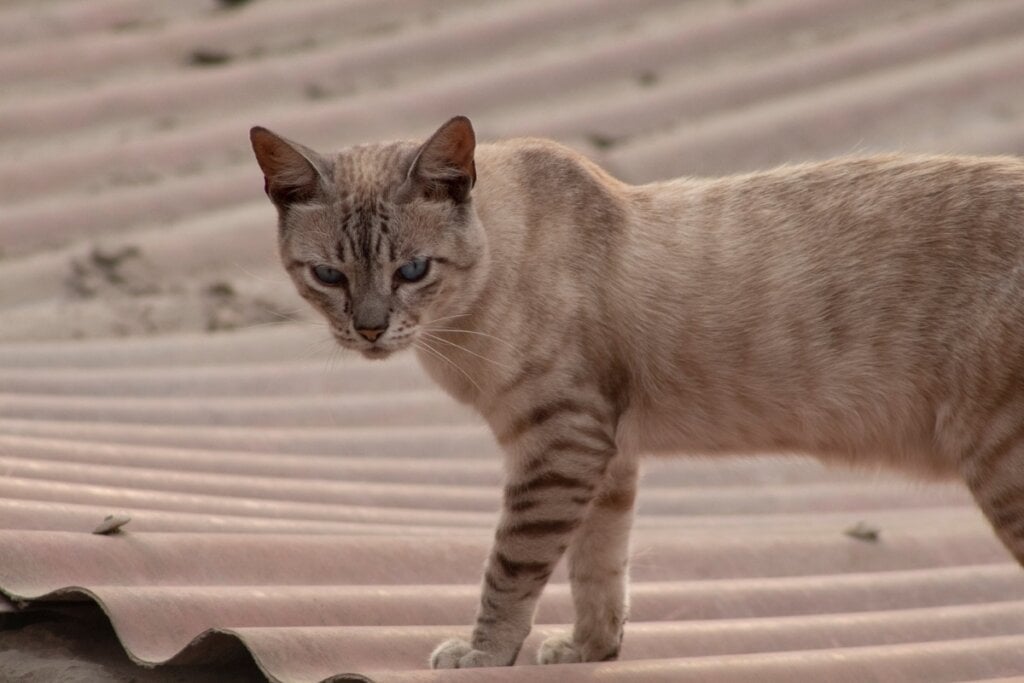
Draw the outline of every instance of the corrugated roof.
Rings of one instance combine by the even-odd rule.
[[[170,670],[213,681],[242,644],[269,680],[306,683],[348,673],[382,681],[480,680],[478,672],[427,672],[426,656],[440,639],[468,631],[499,499],[500,457],[482,421],[435,389],[409,357],[374,365],[340,354],[302,306],[275,261],[273,219],[245,135],[255,122],[320,147],[425,134],[454,112],[471,115],[482,137],[517,134],[552,135],[583,150],[627,180],[746,170],[784,161],[875,149],[1024,153],[1024,3],[986,0],[587,1],[350,0],[262,1],[222,10],[207,0],[10,1],[0,8],[0,483],[0,593],[0,647],[0,676],[14,677],[14,662],[38,632],[20,616],[49,612],[70,621],[97,604],[134,662],[140,682]],[[536,681],[590,677],[622,681],[971,680],[1024,675],[1024,578],[959,485],[906,483],[889,475],[828,470],[808,460],[775,458],[735,460],[669,459],[648,461],[633,549],[632,617],[620,662],[488,672],[486,680]],[[539,639],[572,621],[564,570],[553,577],[520,663],[527,663]],[[119,534],[90,533],[109,514],[131,515]],[[17,671],[44,681],[51,670],[24,655]],[[66,643],[91,643],[99,631],[73,628]]]

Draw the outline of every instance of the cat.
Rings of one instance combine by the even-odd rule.
[[[456,116],[425,141],[356,146],[327,157],[256,126],[251,142],[278,216],[281,259],[301,295],[324,316],[339,344],[375,359],[412,346],[427,373],[453,397],[478,409],[506,453],[503,507],[484,577],[473,636],[444,642],[430,655],[433,668],[511,665],[531,627],[536,602],[557,561],[566,553],[576,618],[573,633],[546,640],[537,654],[542,664],[616,659],[627,615],[627,558],[640,452],[723,454],[798,452],[854,465],[885,464],[923,476],[962,476],[1008,550],[1024,562],[1024,162],[1014,158],[886,155],[808,163],[724,178],[687,178],[636,186],[618,181],[582,155],[548,140],[514,139],[478,146],[469,119]]]

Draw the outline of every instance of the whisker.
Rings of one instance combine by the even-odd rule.
[[[309,338],[305,345],[305,350],[302,356],[303,360],[310,358],[315,355],[320,355],[326,352],[329,354],[337,351],[338,347],[338,342],[331,336],[317,336]],[[318,326],[326,328],[326,324]]]
[[[325,364],[326,372],[329,374],[333,373],[337,368],[338,361],[341,359],[341,355],[342,347],[335,345],[329,354]]]
[[[427,322],[421,324],[422,328],[435,323],[462,317],[466,317],[471,314],[465,313],[463,314],[459,314],[437,318]]]
[[[479,391],[483,393],[481,388],[466,371],[445,355],[440,351],[432,347],[424,339],[420,339],[413,343],[415,347],[429,352],[445,361],[465,376],[468,381]]]
[[[514,368],[472,351],[469,349],[459,344],[430,333],[426,331],[420,332],[425,336],[433,340],[452,346],[483,360],[484,360],[507,370],[514,371]]]
[[[253,279],[272,284],[285,284],[290,282],[286,277],[278,276],[278,279],[269,279],[253,273],[240,263],[236,261],[231,264],[240,270],[245,274]],[[275,268],[275,273],[278,273]]]
[[[329,346],[325,345],[334,341],[330,339],[325,339],[323,340],[316,340],[308,343],[305,349],[299,357],[299,359],[304,361],[311,358],[315,355],[318,356],[322,354],[326,351],[329,352],[333,350],[333,346]]]
[[[283,320],[299,323],[308,323],[322,326],[326,324],[322,320],[312,319],[305,317],[294,317],[304,311],[299,310],[287,312],[275,310],[276,311],[271,311],[271,314]]]
[[[442,360],[448,361],[448,359],[442,355],[437,351],[431,347],[427,346],[422,340],[414,340],[411,345],[412,347],[429,353],[434,356],[442,358]]]
[[[467,330],[456,328],[444,328],[424,327],[424,329],[428,329],[432,332],[455,332],[486,337],[502,343],[518,353],[518,349],[505,340],[490,334],[471,330]]]
[[[327,327],[325,323],[315,321],[282,317],[281,319],[277,320],[241,326],[233,329],[236,331],[246,331],[273,326],[280,326],[288,324],[307,325],[310,327],[317,327],[322,328]]]
[[[273,312],[283,315],[303,315],[304,317],[308,314],[310,309],[307,307],[299,307],[301,308],[285,309],[273,309]]]

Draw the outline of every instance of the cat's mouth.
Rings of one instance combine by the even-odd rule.
[[[378,360],[386,358],[391,355],[394,351],[393,349],[388,349],[377,346],[373,346],[365,349],[360,349],[360,351],[365,358],[369,359]]]
[[[369,344],[354,341],[341,334],[336,331],[332,331],[335,339],[339,345],[348,350],[359,352],[364,358],[376,360],[387,358],[401,348],[390,348],[379,343]]]

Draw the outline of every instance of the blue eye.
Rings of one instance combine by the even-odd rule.
[[[399,278],[407,282],[415,282],[421,280],[427,273],[429,264],[429,260],[425,258],[417,258],[410,261],[399,268],[396,273]]]
[[[314,277],[324,285],[333,286],[337,286],[342,284],[345,280],[344,274],[332,267],[324,265],[318,265],[313,268]]]

